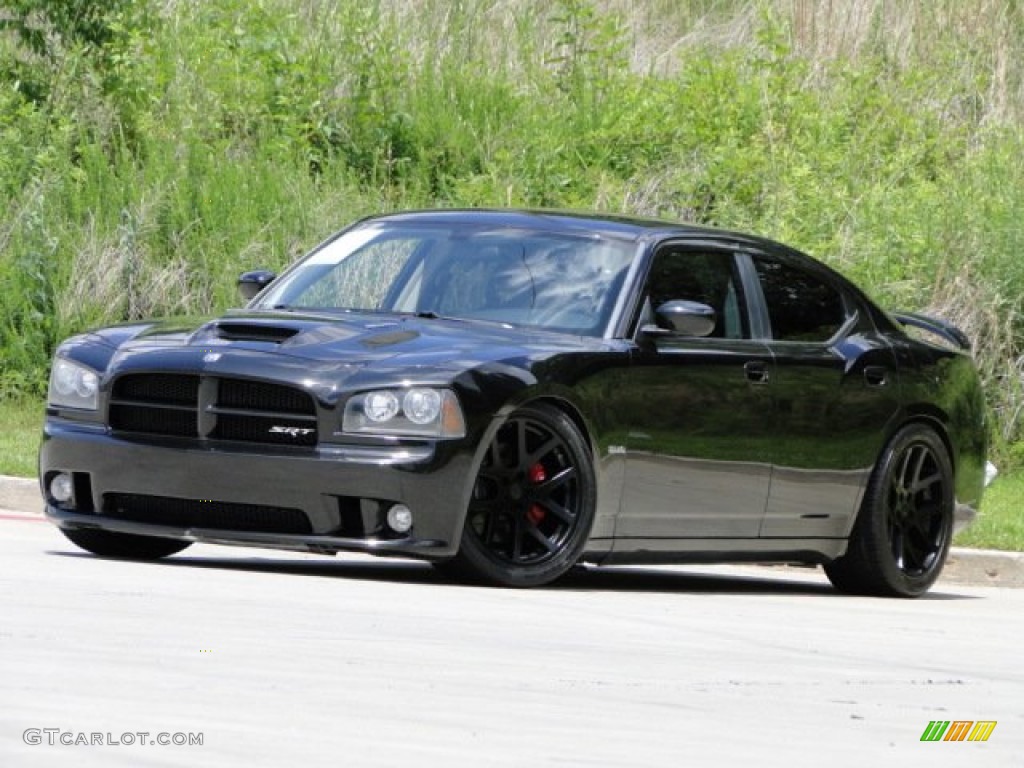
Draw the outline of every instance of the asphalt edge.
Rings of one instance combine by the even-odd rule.
[[[939,582],[979,585],[1024,587],[1024,552],[1014,552],[953,547]],[[34,478],[23,478],[0,475],[0,511],[7,510],[19,516],[43,518],[43,507],[38,480]]]

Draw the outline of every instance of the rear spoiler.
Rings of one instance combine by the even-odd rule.
[[[917,313],[901,312],[895,312],[891,315],[903,325],[920,329],[937,335],[956,347],[969,352],[971,348],[971,343],[967,336],[962,331],[951,324],[939,319]]]

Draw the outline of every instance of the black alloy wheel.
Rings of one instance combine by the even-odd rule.
[[[578,428],[564,412],[547,405],[533,405],[516,410],[499,429],[484,456],[476,476],[467,513],[460,552],[450,565],[465,575],[503,586],[529,587],[549,583],[569,570],[581,554],[595,514],[595,479],[590,453]]]
[[[917,577],[929,572],[942,551],[946,536],[942,513],[943,485],[947,480],[943,475],[937,459],[931,447],[924,443],[913,443],[904,450],[886,493],[886,508],[888,535],[892,555],[898,568],[907,576]]]
[[[847,554],[825,566],[826,574],[838,589],[852,593],[912,597],[922,595],[941,574],[951,541],[954,502],[953,471],[948,452],[941,438],[930,428],[921,424],[911,424],[903,429],[890,441],[872,475],[860,514],[853,530]]]

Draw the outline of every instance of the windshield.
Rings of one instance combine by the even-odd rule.
[[[463,226],[437,227],[374,223],[346,232],[303,260],[262,295],[255,307],[408,313],[490,321],[590,335],[602,334],[636,247],[628,242],[521,229],[474,229]]]

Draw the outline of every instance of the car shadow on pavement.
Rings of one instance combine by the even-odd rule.
[[[823,595],[840,599],[857,597],[837,592],[827,581],[823,573],[813,568],[747,565],[730,567],[729,572],[705,572],[700,570],[700,566],[663,568],[655,567],[634,567],[576,568],[550,588],[585,591],[727,593],[734,594],[792,594]],[[973,599],[977,596],[935,591],[934,589],[918,599],[929,600],[948,600]]]
[[[808,579],[816,570],[808,568],[782,568],[770,566],[743,566],[743,572],[702,572],[698,566],[685,570],[679,568],[623,566],[609,567],[577,566],[555,583],[540,589],[556,591],[745,594],[791,594],[824,595],[837,598],[851,597],[837,592],[821,577],[821,582]],[[200,557],[179,555],[146,564],[152,567],[192,568],[269,573],[311,577],[429,585],[451,588],[500,589],[452,580],[425,562],[393,559],[371,560],[303,560],[267,557]],[[951,600],[974,599],[979,596],[932,590],[919,600]],[[116,560],[78,552],[49,550],[48,554],[71,558]]]

